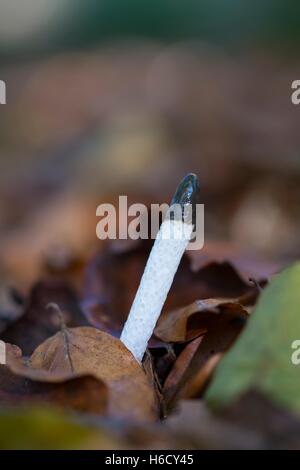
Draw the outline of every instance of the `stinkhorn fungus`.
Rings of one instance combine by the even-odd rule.
[[[149,341],[159,317],[184,252],[191,239],[193,233],[195,212],[195,208],[198,200],[199,182],[195,174],[188,174],[180,183],[171,202],[171,209],[175,205],[181,210],[174,212],[163,221],[157,235],[151,251],[138,289],[120,339],[132,353],[137,361],[141,362]]]

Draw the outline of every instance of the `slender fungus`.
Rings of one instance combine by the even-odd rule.
[[[164,304],[185,249],[189,243],[193,232],[195,209],[199,192],[199,183],[195,174],[188,174],[180,183],[172,200],[171,207],[175,205],[179,210],[170,213],[162,223],[151,251],[137,292],[128,317],[121,335],[121,340],[139,362],[141,362],[151,336]]]

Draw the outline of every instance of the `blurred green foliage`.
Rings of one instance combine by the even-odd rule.
[[[31,54],[51,52],[63,49],[82,48],[100,44],[105,41],[131,39],[149,39],[168,41],[198,39],[232,48],[255,46],[262,47],[269,46],[281,48],[285,46],[289,49],[296,49],[296,43],[300,36],[299,20],[300,4],[291,0],[188,0],[184,2],[180,0],[154,0],[150,2],[138,0],[64,0],[67,4],[58,11],[54,24],[45,32],[47,40],[41,41],[32,41],[29,46],[24,41],[19,43],[17,47],[8,49],[0,43],[0,57],[10,57],[22,54]]]
[[[81,20],[74,29],[76,35],[73,39],[79,43],[94,41],[106,38],[127,37],[147,37],[171,40],[194,38],[202,38],[211,41],[224,42],[241,41],[246,42],[283,39],[289,40],[299,36],[299,17],[296,13],[300,11],[299,4],[290,0],[187,0],[183,2],[179,0],[153,0],[149,2],[137,0],[124,1],[120,0],[87,0],[81,6]]]
[[[59,450],[74,449],[90,449],[117,448],[120,444],[106,429],[104,430],[100,427],[90,427],[75,420],[71,417],[54,408],[48,407],[31,406],[25,408],[21,407],[17,407],[13,409],[0,409],[0,450],[50,450],[55,449]]]

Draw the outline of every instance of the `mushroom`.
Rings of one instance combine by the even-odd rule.
[[[141,362],[149,341],[161,312],[181,259],[192,237],[195,220],[195,210],[199,193],[199,183],[196,175],[191,173],[186,175],[179,185],[171,202],[171,207],[158,232],[147,262],[141,281],[120,338],[123,343],[132,353],[138,362]]]

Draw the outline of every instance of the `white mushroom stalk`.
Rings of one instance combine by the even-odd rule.
[[[137,361],[141,362],[149,341],[161,312],[180,262],[183,255],[191,239],[193,231],[193,219],[190,215],[188,219],[184,216],[186,207],[193,209],[197,201],[199,189],[199,185],[197,177],[193,174],[189,174],[182,181],[178,187],[171,203],[171,207],[175,204],[180,205],[180,214],[176,213],[175,217],[167,217],[162,223],[151,251],[137,292],[128,317],[121,335],[121,340],[132,353]],[[187,211],[191,215],[193,211]]]

